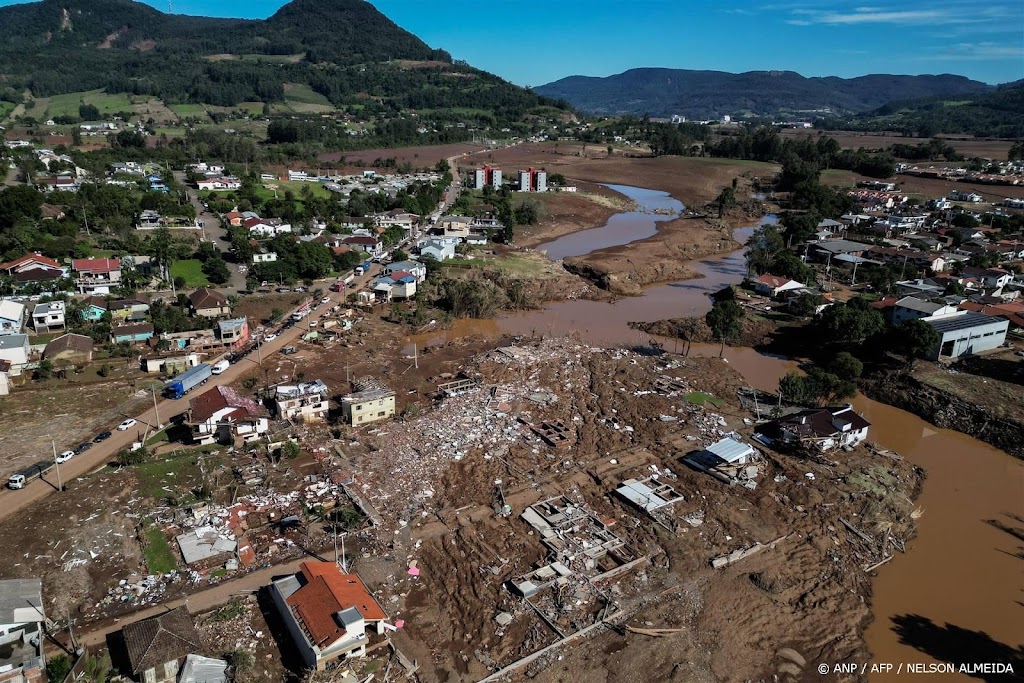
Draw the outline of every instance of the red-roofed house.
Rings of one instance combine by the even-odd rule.
[[[35,253],[26,255],[14,260],[0,265],[0,271],[3,271],[17,283],[22,284],[37,282],[47,282],[67,276],[66,269],[58,262],[42,255]]]
[[[269,431],[269,411],[253,399],[243,396],[234,389],[229,387],[217,386],[191,399],[186,421],[191,427],[193,440],[199,444],[232,443],[239,437],[246,442],[254,440]]]
[[[774,298],[789,290],[800,289],[806,287],[803,284],[783,277],[769,274],[763,274],[752,281],[755,291],[760,294]]]
[[[344,239],[343,243],[353,248],[359,249],[368,253],[371,257],[376,258],[382,255],[384,248],[383,243],[375,237],[355,235]]]
[[[72,270],[77,273],[77,286],[82,293],[93,294],[105,294],[110,293],[110,288],[118,286],[121,281],[121,264],[118,259],[104,258],[89,258],[85,259],[73,259],[72,264]]]
[[[313,669],[322,670],[330,663],[341,658],[364,656],[369,639],[367,632],[367,625],[374,625],[378,635],[383,634],[384,622],[388,617],[357,575],[343,573],[334,562],[320,562],[308,561],[300,564],[300,573],[274,581],[270,587],[273,599],[307,667]]]

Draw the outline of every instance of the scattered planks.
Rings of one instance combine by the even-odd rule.
[[[626,631],[637,634],[655,637],[663,637],[681,632],[684,629],[678,628],[640,628],[627,625],[625,627]]]

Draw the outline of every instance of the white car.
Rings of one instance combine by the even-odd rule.
[[[272,333],[268,335],[264,338],[264,342],[270,342],[276,339],[277,338],[277,334]]]
[[[60,454],[56,457],[56,461],[58,464],[62,464],[68,461],[73,458],[75,454],[74,451],[69,450]]]
[[[321,304],[325,305],[329,303],[330,303],[331,299],[329,297],[325,297],[321,300]]]
[[[136,420],[132,418],[129,418],[120,423],[116,429],[119,431],[126,431],[137,424]]]

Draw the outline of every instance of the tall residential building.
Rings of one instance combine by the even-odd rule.
[[[531,168],[528,170],[519,172],[519,191],[524,192],[547,192],[547,174],[543,171]]]
[[[500,169],[486,165],[481,169],[476,169],[473,174],[473,189],[478,190],[482,190],[485,186],[489,185],[496,189],[500,188],[502,184],[502,173]]]

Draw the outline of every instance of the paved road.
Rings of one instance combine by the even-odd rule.
[[[66,486],[71,480],[104,466],[114,458],[118,452],[157,430],[156,412],[159,412],[159,422],[165,425],[175,416],[187,411],[190,399],[213,386],[231,384],[261,359],[272,362],[275,354],[282,348],[297,341],[300,335],[308,331],[308,326],[300,323],[279,334],[277,338],[262,345],[259,353],[253,352],[221,374],[211,377],[204,386],[177,400],[163,399],[157,394],[157,409],[150,408],[135,417],[139,425],[123,432],[113,431],[115,425],[109,426],[114,435],[60,466],[61,479]],[[51,470],[44,479],[31,481],[21,490],[0,489],[0,521],[8,518],[57,491],[57,478],[55,470]],[[380,270],[376,264],[369,274],[355,280],[348,288],[338,293],[324,291],[331,300],[331,304],[344,303],[348,294],[363,288]],[[11,472],[5,472],[4,483]],[[317,311],[323,311],[328,307],[319,307]]]
[[[91,646],[104,645],[108,635],[121,629],[126,624],[157,615],[186,604],[190,613],[197,614],[228,603],[236,596],[253,593],[268,585],[273,577],[297,572],[300,564],[310,558],[304,557],[293,561],[252,572],[237,579],[223,582],[217,585],[189,596],[165,602],[123,615],[117,621],[96,627],[90,630],[76,631],[76,637],[81,645]]]
[[[197,219],[203,223],[202,239],[212,242],[217,249],[223,253],[228,253],[230,249],[229,233],[227,228],[221,221],[218,215],[207,211],[196,190],[188,182],[184,171],[175,171],[173,175],[176,180],[185,187],[190,200],[196,211]],[[246,288],[246,279],[244,274],[240,272],[238,264],[227,262],[232,277],[222,289],[242,290]]]

